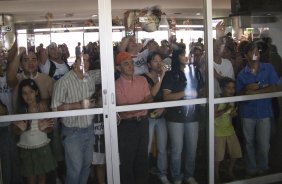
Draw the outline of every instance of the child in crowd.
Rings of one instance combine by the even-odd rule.
[[[237,110],[233,103],[224,103],[222,104],[215,105],[215,176],[216,180],[219,180],[219,168],[220,162],[224,160],[225,153],[226,147],[230,157],[230,164],[228,170],[228,175],[234,180],[234,175],[233,170],[235,162],[237,158],[241,158],[242,156],[240,145],[232,124],[232,117],[237,116]],[[229,97],[234,96],[235,92],[235,81],[232,79],[227,77],[223,77],[219,82],[221,90],[222,90],[221,97]]]
[[[20,134],[20,138],[17,144],[20,149],[21,172],[24,177],[27,177],[27,184],[33,184],[37,183],[41,184],[45,184],[45,174],[52,170],[56,168],[56,162],[51,152],[50,146],[49,144],[50,140],[47,136],[48,132],[52,131],[53,123],[53,119],[42,119],[38,120],[27,120],[19,121],[14,123],[14,131],[19,134]],[[32,113],[43,112],[48,111],[48,106],[40,98],[40,92],[38,87],[34,80],[30,79],[25,79],[20,82],[18,90],[17,113]]]

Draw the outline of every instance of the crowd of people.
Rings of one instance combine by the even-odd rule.
[[[1,164],[4,183],[47,183],[86,184],[89,180],[91,164],[95,165],[95,175],[99,184],[106,183],[106,167],[103,115],[86,115],[47,119],[37,119],[0,123],[1,139]],[[0,115],[72,110],[102,107],[100,62],[98,41],[82,47],[80,41],[75,48],[76,58],[71,67],[68,62],[69,52],[66,44],[58,45],[53,42],[45,48],[41,45],[36,48],[17,48],[16,43],[9,52],[1,51],[0,84]],[[199,128],[199,115],[202,105],[185,105],[173,107],[131,111],[117,113],[120,172],[121,184],[147,184],[149,176],[149,158],[154,147],[157,151],[156,158],[157,177],[162,184],[197,184],[195,174]],[[167,40],[162,40],[160,45],[153,39],[145,39],[138,44],[134,36],[126,36],[114,48],[116,105],[124,105],[193,99],[207,96],[207,65],[209,61],[205,54],[205,48],[201,38],[187,48],[183,41],[177,42],[176,37],[172,36]],[[253,176],[267,174],[269,170],[269,154],[271,131],[271,122],[274,118],[271,98],[224,104],[215,105],[215,180],[220,182],[220,163],[224,160],[226,149],[231,159],[228,174],[235,179],[234,166],[237,158],[246,157],[246,175]],[[278,91],[278,86],[282,61],[269,37],[252,41],[246,40],[238,43],[228,34],[214,40],[214,81],[215,97],[225,97],[265,93]],[[242,129],[234,127],[233,117],[240,117]],[[244,135],[244,141],[240,141],[237,136],[238,132]]]

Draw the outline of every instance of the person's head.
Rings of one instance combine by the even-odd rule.
[[[160,73],[162,71],[163,63],[160,53],[156,52],[150,52],[148,55],[147,59],[147,63],[148,65],[149,71],[155,71],[156,73]]]
[[[24,52],[21,56],[20,59],[20,63],[21,67],[26,75],[27,73],[28,75],[37,73],[38,69],[38,63],[36,54],[33,52],[29,51],[28,53]]]
[[[129,53],[134,52],[139,49],[136,47],[138,46],[136,40],[134,36],[126,36],[128,37],[124,37],[123,40],[126,39],[128,39],[128,43],[126,47],[126,52],[131,52]]]
[[[256,40],[260,38],[260,30],[258,28],[254,28],[252,32],[252,36],[253,40]]]
[[[167,40],[163,40],[161,41],[161,45],[158,50],[158,51],[161,55],[163,59],[168,58],[172,51],[171,49],[168,41]]]
[[[228,77],[224,77],[220,79],[219,84],[222,91],[222,95],[226,97],[234,96],[235,94],[235,81],[232,79]]]
[[[52,61],[60,60],[62,57],[62,48],[60,45],[60,49],[55,42],[52,42],[48,47],[48,55],[49,59],[54,60]]]
[[[203,51],[201,47],[199,46],[193,46],[190,51],[190,54],[194,54],[195,57],[201,57],[203,55]]]
[[[258,62],[260,59],[260,54],[258,44],[257,46],[256,42],[249,42],[246,46],[245,44],[244,51],[245,52],[243,52],[246,59],[250,62]]]
[[[82,43],[78,42],[78,46],[82,45],[80,44]]]
[[[221,54],[221,57],[225,59],[230,59],[228,60],[232,59],[233,56],[235,51],[234,48],[230,47],[226,45],[225,46]]]
[[[188,58],[186,57],[186,53],[185,49],[180,48],[178,49],[173,50],[172,55],[172,62],[171,69],[174,70],[181,70],[181,66],[182,68],[183,66],[188,64]]]
[[[198,43],[201,43],[203,40],[200,36],[198,39]]]
[[[191,63],[192,62],[197,65],[200,64],[201,59],[203,55],[202,47],[198,46],[193,46],[190,51],[189,55],[189,59]],[[193,60],[192,58],[193,55]]]
[[[151,52],[157,51],[159,47],[158,43],[153,39],[147,39],[144,43],[144,50],[147,49]]]
[[[33,105],[39,103],[40,99],[40,93],[38,85],[37,85],[33,79],[24,79],[19,83],[18,92],[18,103],[19,107],[23,107],[27,108],[29,105]]]
[[[161,42],[161,46],[165,47],[169,47],[169,42],[166,40],[162,40]]]
[[[249,41],[245,40],[244,40],[240,42],[237,49],[243,59],[245,59],[245,48],[247,44],[248,46]]]
[[[61,59],[66,60],[69,56],[69,51],[67,45],[64,43],[60,45],[58,45],[58,50],[61,55]]]
[[[130,54],[126,52],[122,52],[118,53],[115,59],[115,64],[116,66],[123,76],[128,77],[128,78],[133,77],[134,73],[134,66],[133,61]]]

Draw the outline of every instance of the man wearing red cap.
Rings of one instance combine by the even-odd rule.
[[[148,125],[147,110],[135,110],[137,111],[121,112],[119,114],[120,123],[118,127],[119,150],[120,156],[120,163],[121,184],[143,184],[147,183],[148,175]],[[121,74],[120,78],[116,81],[115,85],[116,89],[116,101],[117,105],[126,105],[143,103],[152,102],[152,99],[147,81],[143,76],[134,76],[134,66],[133,61],[130,54],[126,52],[120,52],[117,56],[115,61],[116,67],[120,70]]]

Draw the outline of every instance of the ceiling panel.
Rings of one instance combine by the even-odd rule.
[[[47,21],[45,16],[47,12],[51,12],[53,16],[53,21],[72,20],[86,20],[91,18],[91,15],[98,13],[98,1],[92,0],[24,0],[0,0],[0,12],[6,14],[10,14],[14,15],[15,21],[16,23],[33,22],[38,22]],[[140,0],[130,0],[132,1],[124,0],[112,0],[112,15],[122,17],[124,12],[130,9],[138,9],[148,7],[148,5],[158,5],[167,15],[167,17],[194,18],[203,18],[203,1],[187,0]],[[230,0],[214,0],[213,5],[218,11],[213,15],[217,17],[224,16],[228,16],[230,11]],[[201,13],[201,15],[196,15],[196,13]],[[70,14],[74,15],[69,17],[68,16]]]

